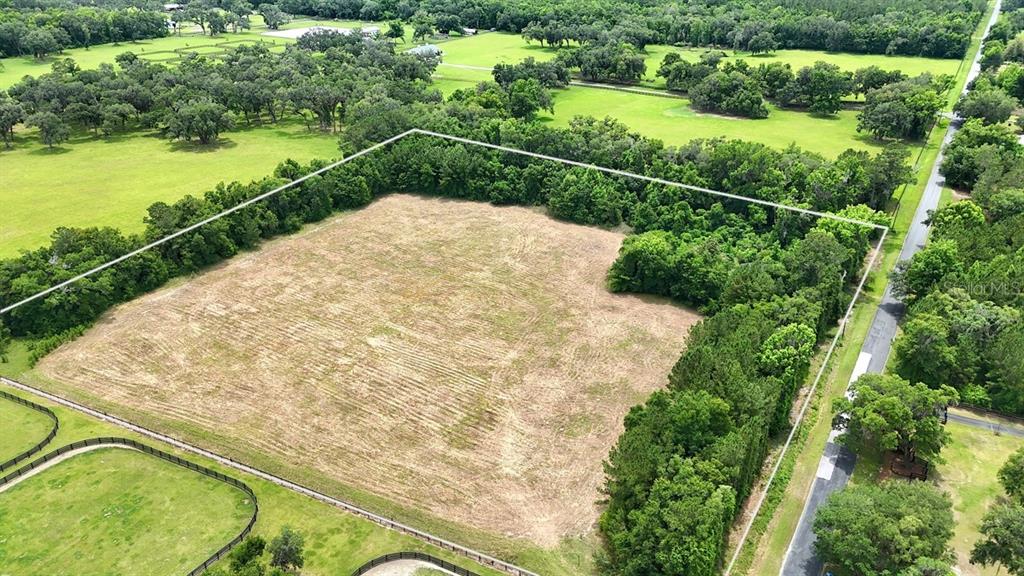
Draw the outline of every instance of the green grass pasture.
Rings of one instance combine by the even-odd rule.
[[[82,575],[89,574],[180,574],[192,569],[232,538],[246,525],[254,506],[248,496],[232,487],[144,453],[114,448],[105,448],[74,455],[0,493],[0,564],[12,574]]]
[[[572,118],[579,115],[609,116],[619,119],[631,129],[648,136],[662,139],[666,144],[679,145],[697,138],[725,137],[758,142],[779,148],[793,144],[828,157],[834,157],[848,148],[876,151],[882,147],[877,141],[856,131],[857,119],[856,110],[844,110],[832,117],[819,117],[800,111],[781,109],[769,103],[770,115],[764,119],[750,119],[695,112],[687,100],[576,86],[557,92],[554,104],[554,114],[549,119],[556,125],[567,126]]]
[[[3,462],[31,448],[46,437],[52,426],[52,420],[43,414],[37,411],[4,398],[0,398],[0,462]]]
[[[963,576],[995,576],[998,567],[983,568],[969,563],[969,555],[974,543],[980,538],[979,529],[982,517],[992,504],[1005,496],[996,474],[1012,453],[1024,445],[1024,440],[1008,435],[997,435],[990,431],[951,422],[946,426],[952,435],[952,442],[942,451],[946,463],[937,467],[935,476],[938,480],[940,487],[950,494],[953,500],[956,525],[952,544],[957,556],[957,564]]]
[[[314,158],[333,158],[339,156],[335,135],[307,131],[302,122],[292,121],[276,125],[246,127],[223,134],[219,144],[211,147],[171,142],[154,134],[136,134],[106,139],[79,134],[72,141],[52,150],[39,143],[33,131],[20,131],[15,146],[11,151],[0,151],[0,172],[3,183],[4,210],[0,214],[0,257],[14,256],[22,249],[32,249],[44,244],[57,226],[113,226],[129,232],[141,231],[146,208],[155,201],[172,202],[187,194],[200,195],[220,182],[247,181],[269,175],[279,162],[289,158],[304,162]]]

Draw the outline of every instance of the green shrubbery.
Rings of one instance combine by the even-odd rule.
[[[894,347],[894,368],[902,377],[934,387],[946,384],[956,387],[965,403],[1024,415],[1024,392],[1019,384],[1024,380],[1024,331],[1021,319],[1024,308],[1024,192],[1024,147],[1016,142],[1016,135],[1002,124],[985,125],[982,119],[967,120],[947,148],[942,168],[949,184],[971,189],[972,199],[946,205],[932,216],[931,243],[909,261],[898,266],[894,276],[894,288],[909,306],[907,316]]]

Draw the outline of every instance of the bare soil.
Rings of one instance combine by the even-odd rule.
[[[604,279],[624,237],[619,233],[555,221],[535,210],[392,194],[359,211],[340,215],[311,230],[276,241],[194,278],[116,307],[83,336],[43,359],[37,367],[45,375],[110,402],[169,418],[292,465],[305,467],[351,486],[489,532],[528,538],[544,547],[591,530],[598,513],[603,460],[620,432],[627,409],[662,386],[698,314],[658,298],[608,293]]]

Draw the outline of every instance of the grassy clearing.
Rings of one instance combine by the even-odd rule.
[[[566,125],[577,115],[611,116],[624,122],[632,129],[670,144],[683,144],[693,139],[721,136],[760,142],[775,147],[784,147],[791,144],[832,157],[849,148],[873,151],[880,149],[880,143],[856,131],[857,111],[850,108],[830,117],[815,116],[802,111],[781,109],[770,104],[771,113],[768,119],[754,120],[698,113],[691,108],[688,100],[660,98],[636,94],[577,87],[572,87],[555,93],[555,114],[544,117],[557,125]],[[449,41],[443,47],[445,65],[440,66],[435,74],[435,85],[445,94],[491,79],[490,72],[456,67],[461,65],[489,67],[499,63],[514,63],[528,57],[544,60],[553,59],[558,50],[526,42],[520,36],[506,33],[488,33]],[[727,52],[730,58],[745,58],[755,64],[776,61],[787,62],[796,69],[823,60],[849,70],[875,65],[888,69],[899,69],[913,76],[927,71],[936,74],[956,74],[959,60],[836,53],[805,50],[781,50],[771,55],[751,56],[732,51]],[[648,87],[661,88],[665,82],[656,76],[657,69],[666,54],[676,52],[691,60],[696,60],[706,50],[654,45],[647,48],[647,73],[642,84]]]
[[[52,420],[39,412],[0,397],[0,462],[3,462],[29,449],[45,438],[52,426]]]
[[[324,576],[350,573],[367,561],[386,553],[401,551],[423,551],[486,576],[501,576],[499,572],[476,564],[459,556],[381,527],[328,505],[197,456],[154,441],[74,411],[32,396],[25,396],[53,409],[62,424],[55,442],[56,446],[91,437],[112,435],[133,438],[245,481],[255,492],[261,508],[254,532],[270,539],[286,524],[301,532],[306,540],[306,564],[302,573],[311,576]],[[19,345],[13,350],[20,357],[10,364],[0,364],[0,374],[14,377],[25,364],[24,347]],[[125,569],[117,572],[131,574],[176,573],[171,571]],[[174,466],[166,465],[190,474],[183,480],[192,484],[199,476]],[[3,493],[0,497],[0,509],[4,506],[5,497],[11,494]],[[88,555],[90,550],[76,549],[76,553]],[[7,566],[7,562],[0,556],[0,564]],[[0,516],[0,526],[8,521]],[[194,523],[185,528],[196,528]],[[29,571],[26,573],[49,573]]]
[[[959,573],[965,576],[995,576],[998,567],[983,568],[969,563],[970,551],[980,536],[978,531],[982,517],[989,507],[1005,495],[996,475],[996,473],[1012,453],[1024,445],[1024,440],[1008,435],[999,435],[989,431],[951,422],[946,427],[952,435],[952,443],[942,450],[946,463],[937,467],[935,477],[941,487],[949,493],[953,500],[956,523],[953,545],[957,555]]]
[[[567,126],[572,118],[579,115],[611,116],[624,122],[629,128],[645,135],[661,139],[668,144],[680,145],[696,138],[726,137],[758,142],[779,148],[795,144],[806,150],[817,152],[827,157],[834,157],[848,148],[876,151],[882,147],[876,140],[856,132],[857,111],[844,110],[833,117],[818,117],[801,111],[783,110],[769,104],[771,111],[769,118],[756,120],[698,113],[691,108],[688,100],[666,98],[593,88],[572,87],[557,92],[554,105],[555,113],[549,119],[556,125]]]
[[[753,141],[780,148],[793,144],[832,158],[850,148],[875,152],[882,148],[883,143],[856,131],[858,110],[846,108],[833,116],[816,116],[803,111],[780,108],[769,103],[770,115],[765,119],[752,119],[700,113],[692,109],[687,99],[662,97],[612,90],[573,86],[554,91],[554,114],[542,113],[540,119],[558,126],[567,126],[575,116],[613,117],[623,122],[631,129],[650,137],[658,138],[670,145],[681,145],[697,138],[725,137]],[[447,95],[457,89],[471,88],[480,82],[492,79],[489,72],[441,65],[434,76],[434,86]],[[916,149],[920,148],[920,143],[910,143]]]
[[[268,175],[279,162],[289,158],[304,162],[314,158],[331,158],[339,156],[334,135],[307,131],[302,122],[292,121],[274,125],[257,126],[224,134],[219,145],[209,147],[166,141],[155,134],[131,135],[106,139],[81,134],[61,147],[52,150],[39,143],[33,131],[20,131],[13,150],[0,152],[0,170],[3,174],[4,208],[0,221],[0,257],[14,256],[22,249],[32,249],[45,243],[57,226],[114,226],[129,232],[141,231],[146,208],[155,201],[171,202],[187,194],[197,195],[221,182],[246,181]]]
[[[0,493],[0,564],[13,573],[62,575],[112,573],[137,574],[169,574],[186,572],[200,563],[243,528],[251,515],[253,503],[242,493],[228,485],[136,451],[107,448],[74,455]]]

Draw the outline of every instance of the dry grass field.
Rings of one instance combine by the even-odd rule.
[[[345,484],[486,532],[527,538],[544,547],[593,528],[604,459],[619,433],[626,410],[663,384],[698,315],[661,299],[608,293],[603,280],[623,238],[619,233],[555,221],[535,210],[392,194],[359,211],[344,214],[295,236],[280,239],[191,280],[147,295],[113,310],[81,338],[55,351],[37,366],[44,376],[116,405],[163,416],[295,466],[303,466]]]

